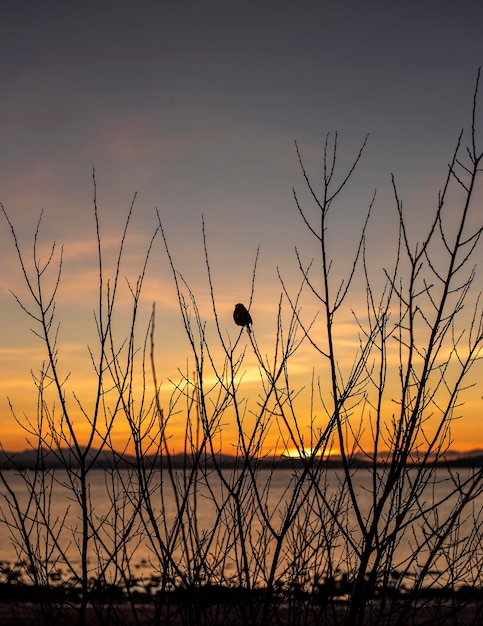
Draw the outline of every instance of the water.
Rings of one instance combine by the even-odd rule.
[[[386,482],[383,470],[374,481],[371,473],[363,469],[355,470],[352,479],[356,508],[341,470],[328,469],[314,481],[301,481],[292,470],[259,470],[255,480],[247,473],[226,469],[223,482],[215,472],[188,476],[182,472],[153,471],[143,490],[135,474],[124,469],[113,472],[91,470],[85,502],[87,516],[83,516],[81,486],[73,474],[61,469],[40,474],[8,472],[4,474],[17,503],[2,484],[0,488],[0,559],[4,573],[12,570],[28,581],[33,565],[46,580],[76,582],[82,569],[82,554],[86,552],[89,576],[117,584],[155,587],[160,576],[167,573],[173,584],[195,580],[241,584],[247,574],[253,584],[264,584],[274,570],[275,578],[311,586],[330,573],[356,572],[364,542],[360,523],[369,528],[375,504],[374,490],[379,498]],[[385,509],[378,533],[383,558],[379,566],[407,586],[424,571],[426,583],[476,584],[483,561],[481,534],[483,499],[481,492],[458,516],[455,512],[460,497],[455,491],[455,481],[462,483],[472,474],[470,469],[459,470],[457,477],[442,468],[427,475],[424,489],[412,493],[418,475],[416,469],[408,470],[406,483],[390,491],[391,505]],[[467,485],[458,492],[467,493]]]

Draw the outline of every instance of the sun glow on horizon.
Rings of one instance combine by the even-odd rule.
[[[340,450],[336,448],[327,449],[323,450],[317,450],[314,452],[315,448],[307,448],[293,448],[285,449],[281,456],[292,458],[309,458],[315,455],[315,457],[322,457],[325,459],[336,456],[340,456]]]

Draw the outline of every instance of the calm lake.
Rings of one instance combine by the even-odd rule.
[[[323,472],[318,481],[299,481],[291,470],[260,470],[255,479],[247,473],[227,469],[224,483],[216,473],[188,475],[182,472],[153,471],[144,485],[129,470],[91,470],[86,499],[87,524],[83,526],[80,486],[71,473],[61,470],[40,473],[7,471],[3,474],[12,493],[0,482],[0,559],[4,568],[19,564],[28,571],[27,544],[36,562],[46,564],[46,575],[61,580],[74,579],[80,570],[85,546],[92,578],[102,576],[118,581],[120,575],[145,582],[170,565],[176,575],[191,572],[218,580],[234,580],[242,565],[247,566],[260,583],[266,578],[276,558],[279,577],[302,576],[312,579],[329,568],[335,573],[355,569],[362,541],[361,523],[371,519],[375,492],[380,495],[384,487],[384,474],[375,478],[365,469],[354,470],[352,484],[358,510],[353,505],[342,471],[330,469]],[[458,497],[453,492],[458,481],[462,486],[472,471],[465,468],[451,471],[441,468],[428,474],[425,489],[414,488],[418,470],[408,470],[406,483],[392,490],[379,534],[395,577],[401,572],[408,579],[423,567],[435,546],[442,552],[432,563],[427,575],[443,584],[453,577],[473,585],[483,560],[481,539],[483,499],[481,493],[453,520]],[[406,517],[397,533],[391,534],[397,516],[404,511]],[[446,529],[447,537],[442,539],[441,529]]]

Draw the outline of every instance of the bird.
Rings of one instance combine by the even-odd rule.
[[[249,334],[251,331],[250,326],[253,322],[250,313],[242,303],[236,304],[234,309],[233,316],[235,323],[239,326],[246,327]]]

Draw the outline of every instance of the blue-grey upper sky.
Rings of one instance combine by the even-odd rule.
[[[468,122],[472,92],[483,49],[480,27],[483,10],[478,3],[298,2],[21,2],[6,2],[1,7],[0,189],[3,203],[28,216],[42,208],[63,212],[83,194],[88,198],[91,163],[96,164],[100,189],[106,204],[126,203],[136,189],[144,206],[156,206],[186,228],[188,219],[197,224],[202,211],[228,236],[231,226],[246,237],[255,231],[261,234],[291,206],[291,187],[300,181],[292,142],[297,138],[310,166],[317,167],[326,132],[338,130],[348,158],[367,132],[371,136],[363,168],[369,188],[385,185],[391,170],[402,177],[415,175],[412,185],[421,184],[421,176],[447,161],[460,127]]]
[[[96,168],[98,198],[105,240],[118,235],[134,192],[139,192],[133,227],[137,243],[143,250],[156,224],[156,206],[164,223],[175,261],[190,283],[198,280],[203,261],[200,234],[202,213],[205,217],[212,264],[228,326],[232,303],[249,296],[252,260],[261,245],[259,312],[279,288],[275,268],[295,268],[293,246],[302,246],[309,259],[315,253],[293,202],[292,187],[304,192],[294,144],[297,139],[309,173],[318,177],[326,134],[338,130],[340,166],[347,168],[368,132],[369,139],[363,160],[343,200],[338,226],[334,227],[333,254],[352,247],[374,189],[378,188],[373,236],[383,251],[390,239],[384,237],[394,215],[390,176],[394,171],[408,211],[417,225],[432,209],[461,127],[469,125],[477,68],[483,63],[483,5],[477,2],[350,2],[267,0],[179,1],[2,1],[0,11],[0,199],[17,227],[21,243],[28,247],[40,210],[44,209],[43,236],[66,244],[65,272],[73,300],[91,274],[86,248],[93,239],[92,200],[92,165]],[[15,306],[7,292],[17,282],[9,233],[4,223],[0,228],[0,250],[3,273],[0,281],[4,313],[13,321]],[[12,332],[1,334],[5,346],[13,343]]]

